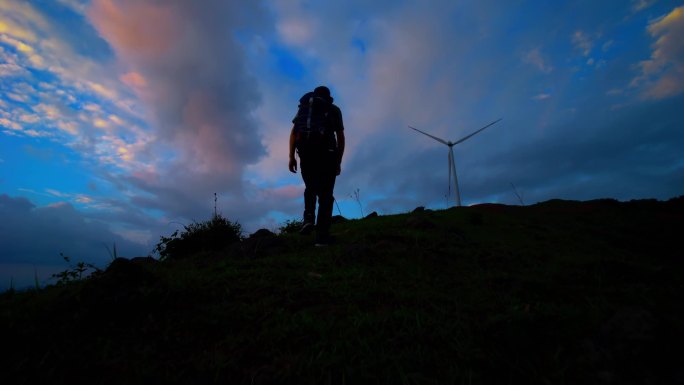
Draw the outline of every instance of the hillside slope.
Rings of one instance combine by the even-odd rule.
[[[554,200],[527,207],[488,204],[440,211],[427,211],[344,222],[333,226],[338,242],[329,248],[312,248],[312,238],[295,235],[255,238],[221,252],[203,252],[178,261],[117,261],[104,273],[94,278],[35,291],[0,294],[0,339],[3,343],[2,377],[14,385],[42,381],[57,384],[87,381],[92,384],[207,383],[254,384],[363,384],[367,383],[442,384],[462,383],[647,384],[684,382],[680,357],[667,353],[679,351],[684,342],[683,289],[684,257],[682,253],[684,197],[665,202],[604,200],[584,202]]]

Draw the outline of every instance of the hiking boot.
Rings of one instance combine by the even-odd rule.
[[[301,235],[307,235],[309,234],[313,231],[315,227],[313,223],[309,222],[305,222],[302,226],[299,232],[300,232]]]
[[[334,243],[335,238],[328,234],[318,234],[316,235],[315,246],[318,247],[323,247],[331,245],[331,244]]]

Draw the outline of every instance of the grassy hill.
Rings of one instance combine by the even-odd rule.
[[[97,277],[32,291],[0,294],[0,338],[4,352],[1,375],[4,384],[44,383],[137,384],[169,383],[290,384],[651,384],[684,382],[681,349],[684,344],[683,289],[684,196],[667,202],[602,200],[581,202],[555,200],[525,207],[488,204],[440,211],[426,211],[344,222],[332,226],[338,243],[328,248],[313,248],[311,236],[261,234],[216,252],[203,251],[165,262],[119,259]]]

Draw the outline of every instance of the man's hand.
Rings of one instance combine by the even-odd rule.
[[[289,164],[289,168],[290,172],[295,173],[297,172],[297,160],[294,158],[296,157],[290,157]]]

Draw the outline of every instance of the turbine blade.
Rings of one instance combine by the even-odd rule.
[[[459,140],[454,143],[454,144],[458,144],[466,140],[480,132],[489,127],[502,120],[502,118],[499,119],[487,125]]]
[[[429,134],[411,126],[407,126],[410,128],[425,135],[434,139],[446,145],[448,145],[447,141]]]
[[[455,159],[453,153],[453,147],[450,148],[451,158],[451,167],[450,167],[453,173],[454,184],[455,186],[456,203],[459,208],[461,205],[461,199],[457,176],[455,163]]]

